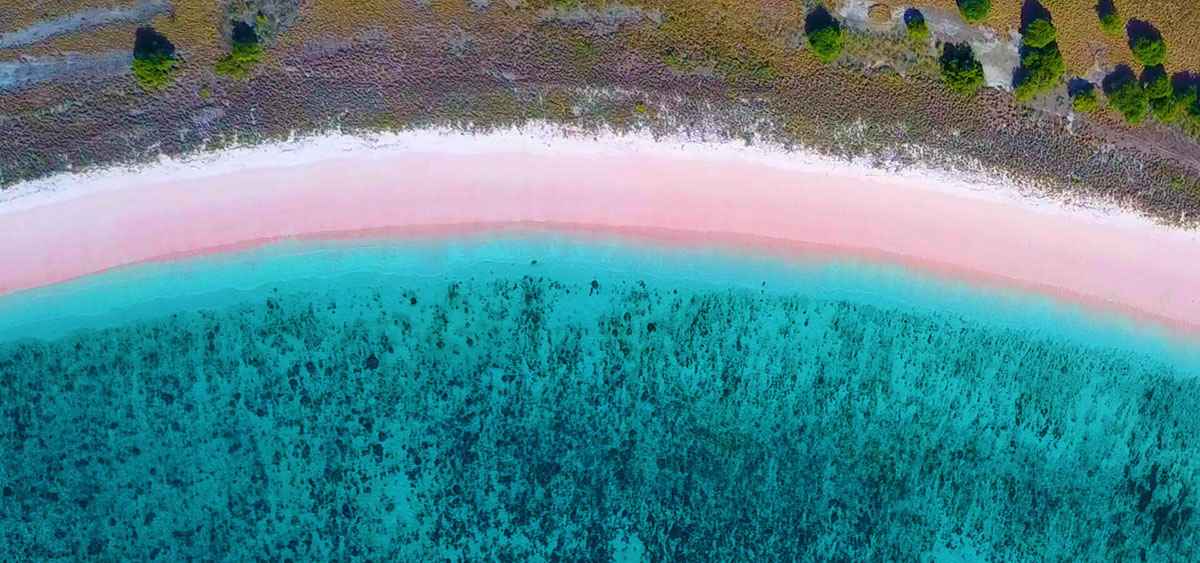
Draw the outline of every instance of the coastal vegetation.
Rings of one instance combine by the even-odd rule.
[[[1099,99],[1097,91],[1094,84],[1086,81],[1079,81],[1079,83],[1073,85],[1070,95],[1072,103],[1072,107],[1075,111],[1087,113],[1095,112],[1099,107]]]
[[[1124,32],[1125,22],[1118,12],[1112,0],[1102,0],[1096,5],[1096,10],[1099,17],[1102,28],[1108,33],[1112,35],[1120,35]]]
[[[172,0],[172,16],[61,36],[0,55],[43,56],[59,52],[105,52],[109,35],[122,51],[136,28],[149,25],[180,48],[169,55],[139,57],[134,73],[52,77],[46,82],[0,91],[1,118],[12,133],[1,144],[0,186],[50,172],[197,150],[323,131],[383,131],[432,126],[482,130],[546,121],[574,129],[749,139],[832,154],[913,162],[935,154],[943,167],[985,165],[1042,184],[1062,184],[1152,209],[1165,220],[1200,218],[1199,199],[1169,188],[1172,177],[1200,175],[1199,114],[1188,69],[1200,69],[1200,45],[1186,40],[1200,7],[1159,12],[1146,0],[1120,1],[1121,35],[1108,35],[1099,22],[1117,9],[1108,2],[998,0],[977,4],[932,0],[918,8],[894,4],[858,16],[841,0],[723,4],[696,0],[576,1],[526,0],[520,3],[447,0],[400,2],[385,0],[301,2],[290,0],[239,0],[227,3]],[[6,4],[0,13],[14,28],[35,23],[42,15]],[[968,25],[947,10],[987,8],[983,25]],[[1133,68],[1133,84],[1094,73],[1123,65]],[[1079,108],[1083,128],[1061,121],[1062,101]],[[1097,83],[1083,95],[1064,79],[1069,73]],[[1135,148],[1121,159],[1105,158],[1103,148],[1114,144]],[[1147,115],[1171,125],[1131,129]],[[1143,83],[1142,75],[1169,78],[1171,94],[1165,95],[1161,78]],[[924,6],[949,19],[932,25]],[[1152,61],[1161,50],[1163,62],[1148,67],[1134,57]],[[102,116],[138,114],[136,123]],[[896,15],[904,25],[880,25]],[[253,32],[246,41],[237,21]],[[997,45],[980,40],[994,32]],[[1105,98],[1111,84],[1117,101]]]
[[[904,19],[906,27],[907,38],[913,42],[923,42],[927,40],[929,36],[929,28],[923,14],[918,10],[914,8],[909,8],[904,13]]]
[[[1119,111],[1127,124],[1134,125],[1140,123],[1144,119],[1149,107],[1149,97],[1141,82],[1136,78],[1128,67],[1122,67],[1110,74],[1105,80],[1104,89],[1110,104]]]
[[[957,5],[962,16],[969,23],[981,23],[986,20],[991,9],[991,0],[957,0]]]
[[[948,87],[955,92],[967,94],[975,93],[984,83],[983,66],[975,57],[969,44],[943,44],[939,62],[943,78]]]
[[[805,32],[811,48],[821,61],[828,63],[834,61],[841,52],[844,35],[844,31],[841,25],[828,11],[822,4],[810,11],[806,18],[805,25]]]
[[[263,52],[256,33],[255,28],[244,22],[234,22],[232,29],[232,44],[231,53],[216,64],[215,71],[219,74],[242,79],[249,78],[254,67],[261,62]]]
[[[1147,23],[1132,19],[1127,25],[1129,32],[1129,46],[1134,57],[1140,64],[1149,67],[1162,65],[1166,59],[1167,47],[1160,33],[1153,27]]]
[[[171,80],[171,73],[176,63],[175,54],[175,46],[162,34],[148,26],[138,28],[135,35],[132,69],[137,82],[146,90],[158,90],[169,84]]]

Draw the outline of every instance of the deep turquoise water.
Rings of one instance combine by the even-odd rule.
[[[0,299],[0,484],[0,551],[19,560],[94,560],[651,561],[1200,561],[1200,520],[1194,514],[1200,482],[1200,364],[1195,343],[1174,340],[1155,328],[1036,297],[934,280],[894,267],[844,261],[795,261],[531,233],[512,233],[447,241],[286,243],[238,254],[135,267]]]

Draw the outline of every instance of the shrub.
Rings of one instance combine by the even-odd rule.
[[[984,83],[983,67],[981,63],[976,59],[970,46],[966,44],[945,44],[939,61],[943,77],[948,87],[953,91],[968,94],[976,92]]]
[[[1173,87],[1170,78],[1161,66],[1155,66],[1144,69],[1142,76],[1142,85],[1150,99],[1156,99],[1169,98],[1173,96]]]
[[[907,30],[907,36],[910,41],[917,42],[925,42],[929,36],[929,27],[922,14],[918,9],[910,8],[904,12],[904,18]]]
[[[1017,72],[1015,94],[1019,100],[1028,100],[1039,94],[1047,92],[1056,87],[1065,69],[1065,63],[1056,43],[1051,43],[1041,48],[1027,47],[1022,49],[1021,66]]]
[[[1200,125],[1200,90],[1194,85],[1190,85],[1185,88],[1179,88],[1175,90],[1176,105],[1177,111],[1185,116],[1195,124]]]
[[[1127,123],[1132,125],[1142,122],[1147,112],[1150,100],[1140,82],[1126,69],[1124,73],[1114,72],[1106,81],[1106,91],[1110,104],[1120,112]]]
[[[1123,32],[1125,21],[1117,12],[1113,11],[1100,18],[1101,25],[1104,31],[1112,35],[1119,35]]]
[[[979,23],[985,21],[991,8],[991,0],[957,0],[957,5],[962,16],[969,23]]]
[[[1099,106],[1099,99],[1095,86],[1089,83],[1087,85],[1080,88],[1072,95],[1072,108],[1076,111],[1087,113],[1095,112]]]
[[[1037,19],[1029,24],[1023,37],[1023,44],[1035,48],[1041,48],[1055,41],[1057,36],[1057,31],[1051,22],[1045,19]]]
[[[1165,123],[1170,123],[1175,122],[1178,118],[1179,108],[1174,97],[1149,98],[1149,104],[1151,113],[1158,122]]]
[[[826,63],[834,61],[839,55],[842,47],[844,32],[839,22],[831,16],[823,6],[818,6],[807,15],[805,26],[805,30],[810,46],[819,59]]]
[[[1167,49],[1164,41],[1158,32],[1147,26],[1147,30],[1131,31],[1129,45],[1135,59],[1143,65],[1149,67],[1162,65],[1165,60]]]
[[[1095,7],[1098,16],[1102,27],[1105,32],[1114,35],[1122,35],[1125,25],[1124,19],[1119,14],[1112,0],[1100,0]]]
[[[146,26],[137,29],[135,33],[134,57],[132,65],[132,69],[136,80],[143,89],[151,91],[163,88],[171,82],[171,72],[175,65],[176,61],[174,57],[175,47],[167,38],[150,27]]]
[[[259,44],[251,45],[234,45],[230,54],[216,63],[215,70],[218,74],[243,79],[247,78],[251,75],[253,67],[257,65],[261,60],[263,52]]]
[[[243,22],[236,22],[233,27],[232,40],[233,46],[229,55],[217,62],[215,69],[216,73],[236,78],[245,79],[251,75],[253,67],[262,61],[263,50],[259,44],[254,28]]]

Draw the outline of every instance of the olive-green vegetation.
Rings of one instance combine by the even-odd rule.
[[[1167,48],[1165,43],[1161,37],[1156,33],[1142,33],[1130,38],[1130,48],[1135,59],[1144,66],[1157,66],[1162,65],[1165,60],[1167,52]]]
[[[1166,73],[1162,66],[1146,67],[1143,72],[1141,80],[1144,89],[1149,100],[1150,111],[1157,121],[1164,123],[1171,123],[1177,119],[1179,107],[1175,98],[1173,85],[1170,78]]]
[[[1177,112],[1188,118],[1191,123],[1200,126],[1200,90],[1194,82],[1181,88],[1175,89],[1175,97]]]
[[[136,80],[141,87],[149,91],[158,90],[169,84],[171,80],[171,72],[176,62],[174,57],[175,47],[166,37],[147,26],[137,29],[135,36],[134,56],[132,65],[132,69]]]
[[[953,91],[968,94],[976,92],[984,83],[983,66],[976,58],[970,46],[965,44],[944,44],[939,61],[943,78],[947,86]]]
[[[1174,97],[1164,97],[1162,98],[1150,98],[1149,101],[1150,110],[1155,119],[1161,123],[1170,123],[1175,122],[1178,118],[1179,108]]]
[[[991,8],[991,0],[957,0],[957,5],[964,20],[970,23],[980,23],[986,20]]]
[[[1038,19],[1029,24],[1023,36],[1022,41],[1024,45],[1036,48],[1042,48],[1055,41],[1057,37],[1057,30],[1049,20],[1045,19]]]
[[[1161,66],[1154,66],[1145,68],[1142,75],[1142,83],[1149,98],[1154,99],[1171,97],[1173,94],[1173,88],[1170,77],[1166,74],[1165,69]]]
[[[254,67],[260,63],[263,55],[262,47],[258,43],[258,38],[254,28],[243,22],[235,22],[233,26],[231,53],[216,63],[215,71],[219,74],[242,79],[249,78]]]
[[[1089,83],[1081,87],[1072,95],[1072,108],[1076,111],[1088,113],[1096,111],[1099,106],[1099,99],[1098,94],[1094,85]]]
[[[821,61],[829,63],[837,59],[841,51],[844,37],[844,31],[840,23],[821,5],[809,12],[806,18],[805,27],[805,32],[811,48]]]
[[[1022,49],[1021,60],[1021,65],[1016,74],[1014,95],[1021,100],[1028,100],[1038,95],[1054,89],[1058,84],[1065,69],[1065,63],[1056,43],[1051,43],[1041,48],[1027,46]]]
[[[263,52],[261,47],[255,43],[250,45],[233,45],[230,55],[217,62],[214,68],[218,74],[243,79],[247,78],[251,75],[253,67],[261,62]]]
[[[1100,19],[1101,26],[1106,33],[1113,35],[1121,35],[1124,31],[1125,22],[1123,17],[1119,13],[1111,0],[1101,0],[1096,6],[1096,11]]]
[[[1110,104],[1120,112],[1126,122],[1131,125],[1138,124],[1144,119],[1149,107],[1149,98],[1141,83],[1126,68],[1125,72],[1115,72],[1106,79],[1106,93]]]
[[[929,36],[929,28],[923,14],[918,10],[914,8],[910,8],[904,12],[904,19],[907,31],[907,36],[910,41],[917,42],[925,42]]]

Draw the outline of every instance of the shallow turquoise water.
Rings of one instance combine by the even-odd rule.
[[[131,268],[0,299],[0,482],[0,551],[29,559],[517,561],[859,561],[1200,560],[1200,525],[1193,513],[1200,479],[1200,372],[1195,343],[1177,341],[1147,326],[1062,305],[1048,299],[937,281],[894,267],[839,261],[794,261],[734,255],[719,249],[676,249],[621,241],[512,233],[447,241],[287,243],[239,254]]]

